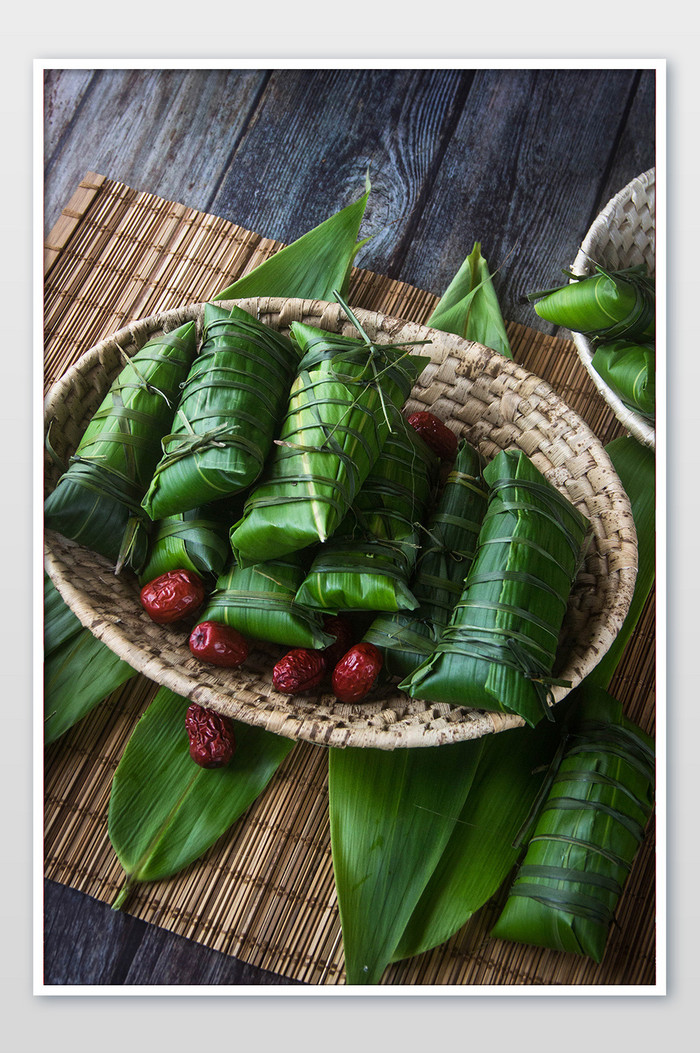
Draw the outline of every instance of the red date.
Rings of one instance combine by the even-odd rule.
[[[200,660],[217,666],[229,668],[237,668],[246,660],[249,650],[248,644],[244,637],[236,630],[224,624],[212,621],[204,621],[195,626],[189,638],[189,645],[191,653]]]
[[[309,690],[319,685],[323,679],[327,668],[327,660],[325,654],[321,651],[296,647],[289,652],[275,664],[273,671],[273,685],[276,690],[289,694],[298,694]]]
[[[200,607],[204,600],[205,594],[204,584],[198,575],[186,569],[179,569],[170,571],[154,579],[142,588],[140,595],[142,605],[152,620],[159,624],[168,624],[183,618]]]
[[[360,701],[370,692],[376,681],[383,664],[381,652],[370,642],[360,642],[352,647],[335,667],[332,677],[332,686],[337,699],[342,702],[352,703]]]
[[[459,440],[457,435],[432,413],[425,411],[419,411],[407,417],[408,422],[415,430],[429,447],[443,460],[453,460],[456,456]]]
[[[325,615],[323,622],[324,632],[335,637],[335,642],[323,649],[323,653],[326,659],[327,667],[332,669],[345,654],[352,645],[355,635],[352,625],[345,617],[333,615]]]
[[[236,745],[233,723],[230,719],[214,711],[193,702],[189,707],[186,714],[185,723],[189,738],[189,756],[200,766],[206,769],[221,768],[229,763],[235,751]]]

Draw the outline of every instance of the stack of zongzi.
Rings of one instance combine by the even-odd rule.
[[[519,714],[528,724],[535,724],[545,712],[559,633],[576,573],[587,524],[585,517],[541,475],[524,454],[504,450],[483,470],[490,491],[490,498],[478,540],[478,550],[466,580],[465,589],[432,655],[399,685],[415,698]]]
[[[229,311],[217,305],[205,304],[201,350],[184,385],[175,415],[173,432],[163,439],[164,454],[154,473],[142,505],[152,519],[157,520],[236,494],[249,487],[261,472],[287,403],[290,388],[299,360],[297,347],[287,338],[235,306]]]
[[[181,385],[187,376],[196,353],[195,322],[189,322],[169,333],[153,338],[137,352],[121,372],[89,424],[66,471],[45,503],[45,526],[100,553],[120,568],[123,562],[138,570],[146,557],[147,535],[143,527],[148,520],[140,505],[161,454],[161,439],[171,426]]]
[[[262,481],[257,484],[246,502],[242,520],[232,529],[231,544],[239,565],[250,565],[300,550],[331,537],[350,509],[360,489],[379,456],[390,431],[390,406],[401,407],[429,359],[410,354],[403,348],[335,335],[295,321],[290,330],[304,353],[277,444]]]
[[[330,540],[319,546],[309,571],[297,594],[297,601],[306,606],[329,611],[392,611],[415,608],[418,603],[408,585],[420,548],[420,528],[435,481],[438,459],[397,409],[391,407],[391,429],[379,457],[360,490],[349,512]]]

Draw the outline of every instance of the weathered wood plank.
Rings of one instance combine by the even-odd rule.
[[[652,70],[640,70],[628,112],[624,116],[618,143],[604,184],[601,188],[594,212],[590,218],[591,222],[613,195],[623,188],[631,179],[653,167],[655,163],[656,72]]]
[[[56,91],[61,100],[61,118],[52,131],[52,151],[45,166],[45,229],[48,234],[55,223],[62,207],[88,169],[124,182],[136,190],[145,190],[204,211],[211,211],[219,181],[255,107],[257,96],[269,75],[261,70],[148,70],[110,69],[96,71],[87,86],[81,70],[63,70],[58,81],[49,80],[49,99],[56,110]],[[71,85],[75,93],[75,120],[69,116],[67,101]]]
[[[299,985],[297,981],[280,978],[269,972],[238,961],[234,958],[148,924],[56,882],[46,881],[44,887],[44,903],[46,922],[44,938],[44,961],[45,983],[50,986],[101,985]]]
[[[532,309],[519,303],[521,295],[557,282],[561,269],[572,261],[600,194],[602,179],[616,150],[621,123],[635,85],[634,70],[491,70],[478,72],[462,117],[442,163],[424,211],[404,259],[393,261],[389,274],[441,294],[477,239],[491,265],[503,268],[497,279],[502,309],[508,319],[541,328]],[[653,112],[644,111],[647,147],[653,139]]]
[[[363,193],[367,167],[373,187],[362,233],[374,235],[366,255],[373,270],[382,272],[416,211],[421,211],[424,186],[429,185],[446,142],[464,104],[473,73],[466,70],[294,70],[274,71],[248,130],[235,153],[214,203],[215,213],[280,241],[290,242]]]

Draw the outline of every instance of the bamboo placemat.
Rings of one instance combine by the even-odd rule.
[[[291,752],[262,796],[206,855],[171,880],[137,886],[124,909],[139,918],[284,977],[313,985],[344,984],[342,945],[333,878],[328,818],[327,751],[302,741]],[[45,390],[86,350],[133,319],[207,299],[279,249],[281,245],[221,219],[137,190],[88,172],[47,240],[45,259]],[[507,893],[507,886],[446,944],[421,956],[391,966],[382,978],[385,985],[649,985],[655,982],[655,847],[652,821],[620,903],[603,963],[492,939],[488,935]],[[45,752],[45,876],[110,904],[122,885],[123,875],[107,834],[107,810],[112,777],[136,721],[154,696],[157,686],[140,676],[117,691]],[[515,360],[548,381],[605,443],[623,432],[580,363],[573,344],[509,322],[508,331]],[[655,706],[655,608],[652,594],[610,687],[630,718],[653,735]],[[438,297],[368,271],[354,270],[350,299],[351,305],[425,323]]]

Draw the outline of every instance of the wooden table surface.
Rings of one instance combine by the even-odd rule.
[[[490,264],[501,268],[495,280],[504,317],[546,332],[557,332],[520,301],[526,292],[559,284],[593,218],[617,190],[655,164],[655,69],[479,69],[417,68],[156,70],[52,68],[45,71],[45,229],[48,234],[87,170],[231,221],[264,236],[288,243],[360,195],[368,168],[373,186],[361,235],[374,235],[356,258],[357,265],[441,295],[477,240]],[[290,984],[283,979],[136,919],[52,881],[45,884],[45,983],[49,985],[106,984]]]

